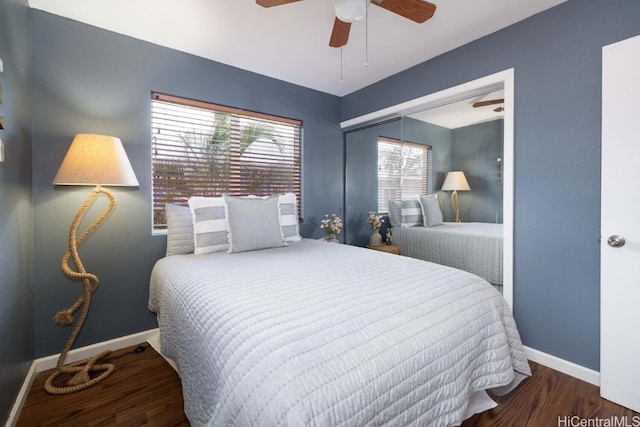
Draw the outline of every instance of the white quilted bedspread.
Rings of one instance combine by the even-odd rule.
[[[430,227],[415,227],[393,228],[393,241],[401,246],[403,255],[468,271],[481,277],[493,284],[498,285],[503,285],[503,225],[488,223],[455,223],[447,222],[441,225]]]
[[[449,426],[461,422],[470,396],[475,391],[513,384],[516,371],[529,376],[530,372],[513,318],[502,296],[486,281],[462,271],[409,258],[344,245],[305,239],[288,247],[233,254],[179,255],[159,259],[151,275],[149,308],[158,314],[162,351],[177,362],[182,380],[186,414],[193,426]]]

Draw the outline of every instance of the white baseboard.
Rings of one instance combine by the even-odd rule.
[[[147,341],[154,338],[159,332],[157,328],[153,329],[118,338],[76,349],[72,349],[67,356],[66,363],[70,363],[79,360],[90,357],[105,350],[110,350],[114,351]],[[4,427],[13,427],[17,424],[18,417],[23,407],[34,379],[37,373],[56,367],[59,354],[57,354],[34,360],[29,370],[6,423]]]
[[[525,354],[529,360],[540,364],[599,387],[600,385],[600,373],[596,371],[576,364],[557,357],[526,346],[524,348]]]
[[[123,348],[147,341],[153,334],[158,332],[158,328],[98,343],[72,350],[67,354],[66,363],[70,363],[93,356],[102,351],[109,350],[115,351]],[[41,372],[55,367],[59,358],[59,354],[49,356],[37,359],[33,362],[36,364],[36,372]]]
[[[36,373],[35,369],[35,363],[32,363],[30,368],[15,401],[6,423],[4,427],[14,427],[17,422],[19,414],[21,412],[31,387],[34,378]]]

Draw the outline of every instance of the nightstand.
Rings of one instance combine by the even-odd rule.
[[[366,247],[369,249],[375,250],[388,253],[399,255],[401,254],[401,250],[400,245],[396,244],[387,244],[383,243],[382,245],[378,246],[373,246],[367,245]]]

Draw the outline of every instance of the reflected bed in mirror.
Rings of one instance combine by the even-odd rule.
[[[486,280],[502,292],[503,278],[503,224],[481,223],[464,223],[446,222],[437,226],[394,227],[392,230],[393,242],[400,245],[403,255],[456,268],[470,272]]]
[[[393,229],[393,242],[401,245],[401,254],[470,271],[502,289],[504,297],[511,307],[513,295],[513,69],[505,71],[340,123],[345,130],[345,242],[352,245],[365,246],[368,240],[369,232],[364,215],[371,210],[386,215],[386,200],[404,200],[426,194],[437,195],[445,224],[438,227],[410,227]],[[388,138],[399,139],[403,144],[414,143],[429,146],[428,181],[426,189],[380,194],[380,170],[386,169],[386,162],[380,162],[380,141]],[[455,227],[455,214],[451,204],[452,191],[441,191],[445,178],[449,171],[463,171],[472,190],[458,193],[459,203],[459,216],[463,224],[460,228],[477,227],[468,233],[459,231],[451,232]],[[419,242],[426,233],[437,234],[425,244]],[[380,232],[385,236],[389,221],[387,216]],[[400,177],[400,183],[414,180]],[[477,239],[478,244],[470,244]]]

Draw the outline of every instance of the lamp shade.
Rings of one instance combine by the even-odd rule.
[[[470,191],[470,187],[463,172],[461,171],[452,171],[448,172],[442,187],[441,190],[444,191]]]
[[[334,6],[336,17],[342,21],[350,23],[356,21],[360,20],[365,17],[366,13],[367,0],[334,0]]]
[[[77,134],[74,139],[53,181],[53,185],[94,185],[117,186],[138,186],[139,184],[122,144],[119,138],[104,135],[88,134]]]

